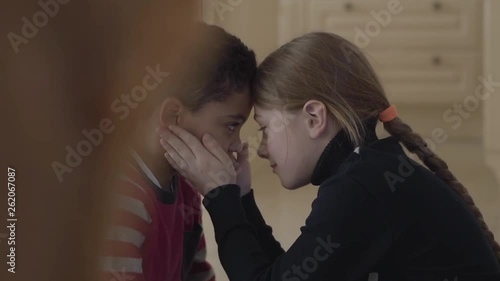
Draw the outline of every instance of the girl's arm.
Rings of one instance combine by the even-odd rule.
[[[261,213],[256,204],[253,192],[253,190],[249,190],[251,191],[245,195],[241,198],[241,202],[247,218],[249,222],[253,225],[256,231],[258,241],[262,249],[265,253],[269,260],[273,261],[285,252],[278,241],[276,241],[272,233],[272,228],[267,225]]]
[[[389,223],[379,211],[375,201],[358,185],[353,180],[333,185],[324,187],[313,204],[313,209],[305,224],[301,229],[301,234],[287,252],[283,253],[273,261],[260,246],[259,239],[246,215],[239,197],[239,187],[231,184],[219,187],[207,194],[203,202],[212,219],[215,231],[215,237],[219,247],[219,256],[230,280],[234,281],[253,280],[291,280],[295,281],[306,280],[356,280],[366,277],[386,253],[392,242],[392,236]]]

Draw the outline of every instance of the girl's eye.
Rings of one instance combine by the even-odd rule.
[[[259,141],[262,141],[267,138],[265,130],[268,127],[264,126],[258,129],[258,137]]]

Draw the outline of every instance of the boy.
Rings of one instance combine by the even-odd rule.
[[[179,177],[163,156],[165,150],[161,147],[155,128],[175,124],[182,127],[198,137],[209,131],[227,152],[230,156],[241,148],[239,132],[250,112],[252,104],[250,96],[249,86],[256,68],[255,54],[236,37],[227,33],[219,27],[200,24],[196,29],[197,40],[202,44],[193,44],[192,49],[186,51],[184,56],[180,55],[181,68],[168,77],[168,91],[162,101],[158,100],[150,107],[139,123],[140,127],[137,132],[137,139],[130,150],[130,157],[123,169],[123,173],[114,190],[116,202],[112,214],[112,222],[107,233],[105,250],[100,260],[100,267],[104,274],[103,279],[107,281],[124,279],[138,281],[146,281],[215,280],[212,269],[206,261],[206,248],[201,226],[201,207],[200,196],[186,181]]]

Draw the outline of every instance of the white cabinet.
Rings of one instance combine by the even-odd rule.
[[[280,45],[297,36],[310,31],[324,31],[338,34],[354,43],[370,56],[385,88],[393,103],[447,104],[462,101],[466,96],[474,93],[481,67],[482,13],[482,0],[329,0],[281,0],[278,27]]]
[[[367,56],[383,84],[389,98],[394,104],[407,103],[419,103],[423,104],[448,103],[457,100],[462,101],[465,96],[473,94],[478,81],[477,74],[480,70],[480,56],[475,52],[471,51],[421,50],[393,50],[371,49],[365,51]]]
[[[398,1],[382,0],[346,0],[342,1],[310,1],[310,7],[308,15],[308,30],[322,30],[339,34],[352,42],[359,44],[363,48],[366,44],[362,38],[371,39],[367,47],[408,47],[412,48],[421,47],[447,47],[451,48],[472,47],[480,45],[481,23],[479,19],[481,8],[479,1],[469,0],[402,0]]]

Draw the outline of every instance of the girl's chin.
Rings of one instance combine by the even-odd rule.
[[[288,190],[294,190],[299,188],[305,185],[301,185],[296,183],[287,182],[283,181],[283,179],[279,178],[281,179],[281,183],[284,188]]]

